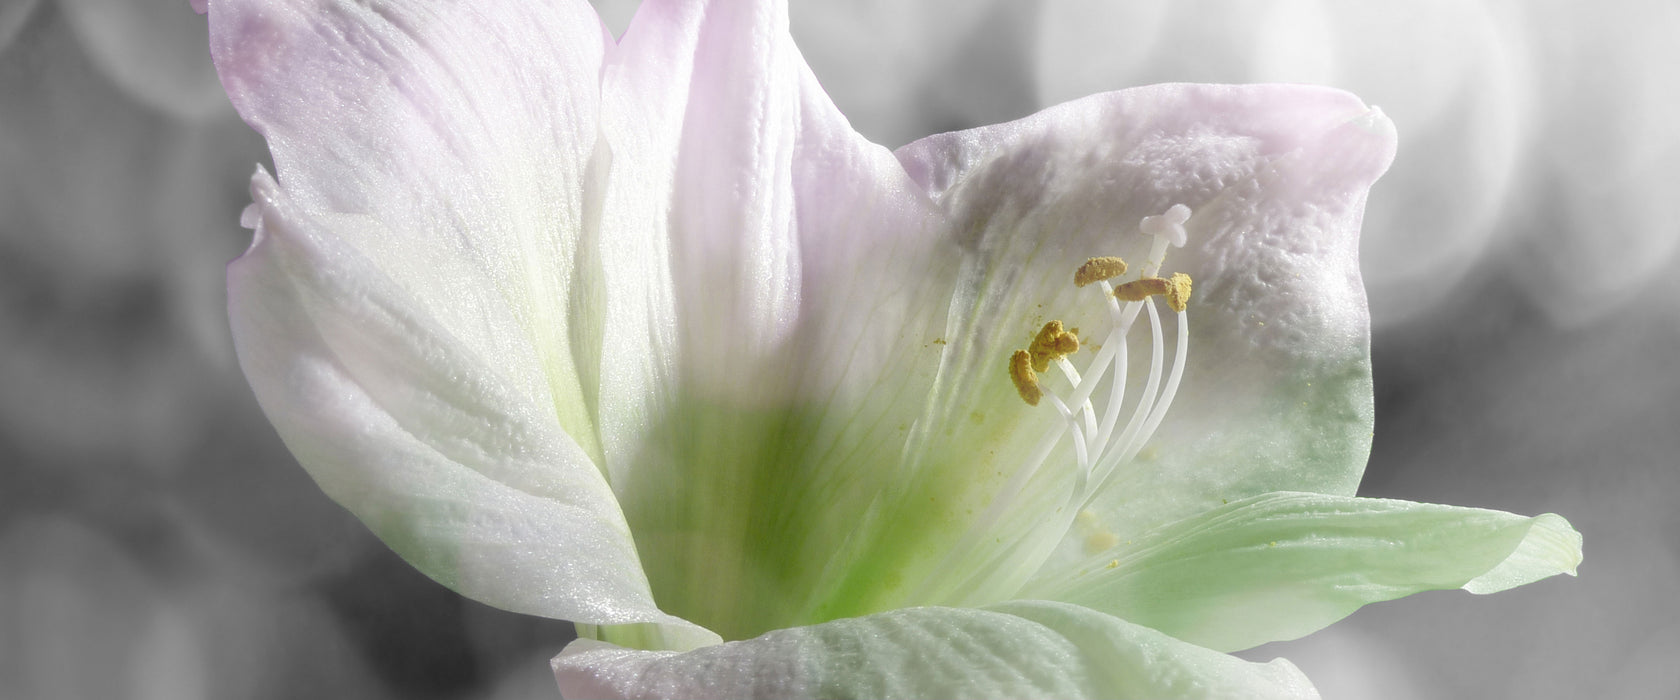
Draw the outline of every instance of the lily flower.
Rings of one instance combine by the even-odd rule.
[[[212,56],[235,108],[270,143],[278,178],[259,168],[252,180],[251,249],[229,267],[229,308],[240,361],[268,418],[317,483],[416,568],[461,594],[507,610],[574,621],[581,636],[552,662],[564,696],[1314,697],[1312,686],[1289,662],[1251,663],[1224,653],[1313,632],[1366,604],[1433,588],[1491,593],[1576,568],[1580,536],[1561,518],[1353,497],[1373,436],[1368,316],[1355,253],[1365,198],[1396,148],[1392,123],[1348,94],[1316,87],[1165,85],[1092,96],[1007,124],[929,137],[892,152],[859,137],[825,95],[790,40],[784,0],[646,0],[618,42],[581,0],[434,1],[209,0]]]

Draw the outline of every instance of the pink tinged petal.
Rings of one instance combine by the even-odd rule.
[[[1358,238],[1367,191],[1394,158],[1395,127],[1379,110],[1367,110],[1349,95],[1326,91],[1324,104],[1314,105],[1317,121],[1302,119],[1291,129],[1298,140],[1290,151],[1269,155],[1251,185],[1235,188],[1221,201],[1202,208],[1205,219],[1192,228],[1193,243],[1168,263],[1195,278],[1200,301],[1192,301],[1190,362],[1173,407],[1140,463],[1123,472],[1098,500],[1099,510],[1118,529],[1150,526],[1215,504],[1275,490],[1295,490],[1352,496],[1368,459],[1374,414],[1369,359],[1369,318],[1358,263]]]
[[[346,228],[344,242],[367,256],[472,355],[546,388],[562,427],[594,461],[601,461],[592,411],[600,314],[585,241],[592,227],[590,163],[596,142],[597,79],[606,39],[599,22],[583,2],[425,3],[213,0],[210,15],[212,53],[226,90],[242,117],[267,139],[284,189],[302,211],[362,215],[377,224]]]
[[[913,608],[768,633],[753,639],[684,653],[632,651],[588,640],[576,641],[552,662],[563,697],[577,698],[996,697],[1031,698],[1318,698],[1310,682],[1289,662],[1253,663],[1181,642],[1157,631],[1073,605],[1020,600],[989,609]]]
[[[643,5],[603,73],[603,133],[613,159],[602,213],[601,267],[607,307],[599,413],[610,477],[635,531],[660,603],[731,636],[751,635],[809,613],[806,598],[833,582],[825,570],[851,561],[834,553],[898,467],[905,427],[916,421],[940,353],[933,342],[944,322],[952,257],[940,258],[931,203],[905,175],[890,152],[857,136],[819,88],[787,36],[784,4],[650,2]]]
[[[603,114],[609,115],[603,130],[615,154],[605,210],[609,229],[640,228],[663,235],[665,249],[649,259],[669,263],[677,338],[690,371],[720,368],[760,358],[786,339],[796,320],[801,289],[801,269],[795,221],[792,163],[798,126],[800,60],[785,33],[786,7],[781,3],[700,2],[654,2],[642,4],[604,76]],[[701,376],[723,390],[732,378]]]
[[[1062,2],[1044,4],[1039,23],[1037,67],[1041,99],[1052,102],[1115,86],[1171,81],[1308,83],[1334,85],[1380,105],[1407,131],[1407,153],[1386,176],[1384,188],[1391,194],[1372,201],[1362,244],[1366,284],[1378,323],[1394,324],[1451,302],[1459,281],[1480,261],[1510,218],[1508,198],[1525,165],[1519,158],[1536,116],[1530,74],[1547,75],[1546,84],[1559,83],[1558,70],[1525,71],[1521,23],[1502,17],[1490,4],[1435,0],[1368,7],[1334,2],[1248,3],[1244,2],[1178,3],[1151,0],[1125,3]],[[1571,46],[1582,46],[1582,22],[1563,23]],[[1600,103],[1570,90],[1569,105]],[[1125,26],[1129,41],[1113,41],[1111,27]],[[1624,109],[1617,114],[1648,114],[1650,110]],[[1667,27],[1645,14],[1647,27]],[[1590,8],[1593,18],[1604,17],[1604,8]],[[1585,132],[1615,132],[1596,125]],[[1564,259],[1577,260],[1582,256],[1573,250]],[[1610,21],[1619,31],[1630,23]],[[1515,224],[1517,230],[1540,228]],[[1605,111],[1590,109],[1596,119]]]
[[[925,258],[933,243],[929,202],[911,186],[888,151],[858,136],[822,91],[788,36],[786,3],[683,3],[645,2],[603,73],[603,130],[614,158],[604,210],[605,228],[623,234],[602,243],[610,260],[638,261],[627,274],[606,266],[610,290],[656,295],[654,344],[680,349],[685,363],[667,368],[713,392],[744,397],[738,370],[783,357],[796,334],[815,322],[839,322],[859,317],[859,308],[831,319],[832,294],[842,291],[858,302],[893,296],[856,280],[880,278],[857,264],[886,264],[889,251]],[[630,320],[651,314],[627,303]],[[794,372],[801,368],[773,366],[771,371]],[[899,263],[893,272],[911,269],[910,263]]]
[[[657,622],[690,629],[701,642],[709,635],[659,612],[651,598],[628,529],[601,474],[555,419],[545,384],[528,382],[531,364],[506,366],[462,338],[402,280],[389,274],[350,241],[383,239],[393,234],[366,215],[312,214],[299,205],[261,170],[251,186],[261,216],[252,249],[229,267],[229,308],[239,360],[264,410],[284,441],[325,492],[354,513],[411,564],[443,584],[482,602],[518,612],[596,623]]]
[[[1012,389],[1000,369],[1009,353],[1046,318],[1059,318],[1072,326],[1107,328],[1100,296],[1075,289],[1068,277],[1088,256],[1117,254],[1135,263],[1146,259],[1150,242],[1136,232],[1141,219],[1182,203],[1191,209],[1188,246],[1168,252],[1164,272],[1186,272],[1195,280],[1188,366],[1175,403],[1141,458],[1121,467],[1091,506],[1108,530],[1124,535],[1195,514],[1221,502],[1279,489],[1352,494],[1367,458],[1372,418],[1367,312],[1357,264],[1358,231],[1367,189],[1394,157],[1395,136],[1389,120],[1345,92],[1305,86],[1160,85],[1101,95],[1060,106],[1021,121],[923,139],[897,152],[905,167],[945,208],[968,257],[953,306],[970,310],[968,319],[954,319],[949,342],[979,356],[973,378],[954,389],[975,397],[957,404],[1005,403]],[[1036,439],[1054,422],[1046,415],[1011,414],[968,435],[971,444],[1011,430]],[[1074,514],[1034,535],[1016,535],[1035,524],[1033,509],[1023,507],[996,525],[1001,537],[1058,537]],[[1022,547],[1019,561],[974,562],[970,575],[991,577],[998,567],[1025,577],[1042,542]],[[1049,460],[1063,466],[1035,487],[1046,494],[1067,493],[1071,455]],[[1137,388],[1148,370],[1147,334],[1133,330],[1132,375]],[[1062,547],[1076,557],[1088,534],[1074,528]],[[997,582],[985,597],[1010,595],[1008,582]]]

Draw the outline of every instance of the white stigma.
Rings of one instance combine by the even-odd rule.
[[[1139,228],[1143,234],[1166,239],[1175,247],[1182,247],[1186,244],[1188,236],[1184,226],[1191,214],[1191,210],[1183,204],[1176,204],[1160,215],[1145,217],[1140,221]]]

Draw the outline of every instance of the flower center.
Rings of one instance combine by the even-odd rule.
[[[1111,323],[1109,333],[1083,375],[1067,358],[1080,348],[1076,332],[1066,332],[1058,319],[1046,324],[1028,349],[1014,353],[1009,366],[1010,377],[1028,405],[1038,405],[1040,396],[1047,397],[1064,420],[1022,472],[1034,472],[1064,434],[1071,434],[1078,469],[1069,505],[1079,507],[1087,503],[1119,466],[1133,459],[1159,426],[1171,404],[1181,380],[1188,347],[1187,305],[1191,291],[1191,279],[1182,273],[1159,277],[1168,246],[1181,247],[1188,238],[1184,226],[1191,212],[1185,205],[1176,205],[1162,215],[1143,218],[1139,231],[1155,237],[1149,260],[1135,279],[1115,285],[1110,281],[1125,274],[1127,263],[1116,257],[1092,257],[1074,273],[1074,283],[1081,288],[1096,283],[1106,297]],[[1150,373],[1122,431],[1115,433],[1125,400],[1129,359],[1126,340],[1139,312],[1147,311],[1152,334]],[[1173,361],[1162,388],[1164,349],[1162,322],[1153,297],[1166,297],[1169,308],[1177,314]],[[1064,401],[1055,390],[1046,391],[1036,377],[1053,363],[1067,381],[1069,400]],[[1091,397],[1099,381],[1111,370],[1116,373],[1100,411]],[[1019,489],[1006,489],[1001,500],[1006,500]]]
[[[1059,319],[1045,323],[1028,348],[1015,351],[1008,362],[1008,375],[1024,402],[1034,407],[1046,400],[1063,418],[1050,431],[946,557],[947,563],[959,560],[989,534],[1064,437],[1070,439],[1075,459],[1072,489],[1062,513],[1080,513],[1119,467],[1134,459],[1164,419],[1182,379],[1188,348],[1187,306],[1191,293],[1191,278],[1182,273],[1159,277],[1169,247],[1182,247],[1188,238],[1184,225],[1192,211],[1180,203],[1160,215],[1142,218],[1139,231],[1154,238],[1149,258],[1132,280],[1115,283],[1127,273],[1128,265],[1118,257],[1092,257],[1073,274],[1076,287],[1097,285],[1107,302],[1110,329],[1083,373],[1068,359],[1081,348],[1077,329],[1067,330]],[[1147,312],[1151,334],[1151,360],[1142,391],[1130,402],[1130,416],[1122,426],[1119,418],[1126,412],[1129,360],[1127,338],[1139,314]],[[1164,333],[1155,297],[1163,297],[1176,316],[1176,338],[1170,367],[1166,366]],[[1059,388],[1039,376],[1053,365],[1066,382]],[[1092,395],[1110,370],[1114,373],[1105,397]]]

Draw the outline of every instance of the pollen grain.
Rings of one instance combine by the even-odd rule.
[[[1183,273],[1174,273],[1168,281],[1169,288],[1166,294],[1169,306],[1176,312],[1181,312],[1185,310],[1191,295],[1192,281],[1188,275]]]
[[[1119,537],[1111,532],[1105,530],[1091,533],[1085,538],[1085,549],[1087,553],[1094,554],[1109,550],[1119,545]]]

